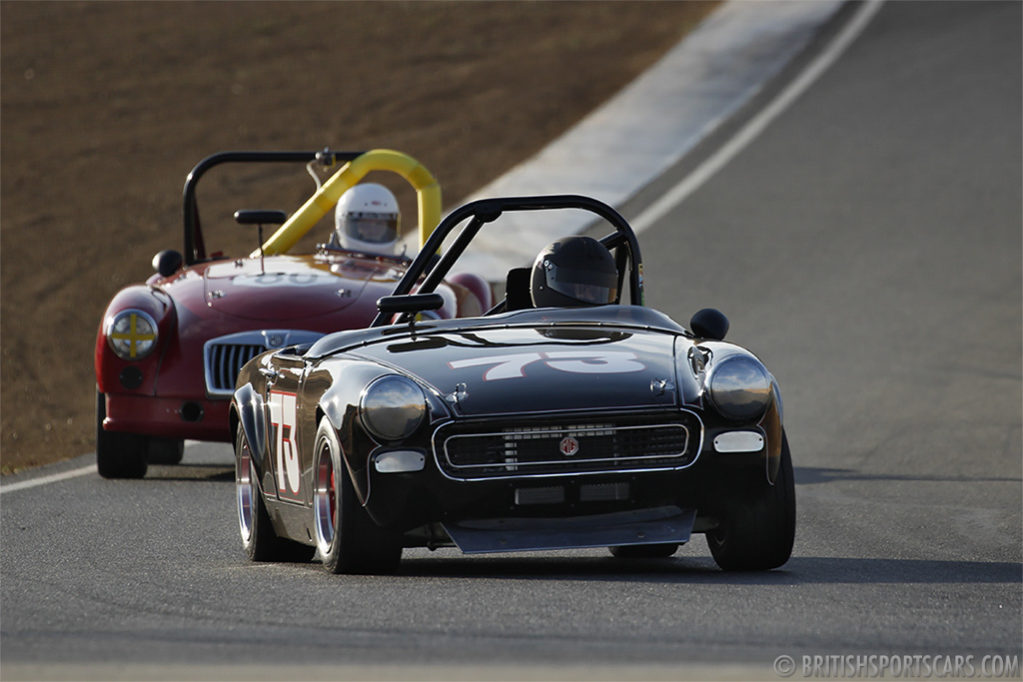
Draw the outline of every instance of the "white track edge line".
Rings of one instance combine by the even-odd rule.
[[[98,472],[95,463],[84,467],[61,473],[32,479],[25,481],[0,486],[0,494],[36,487]]]
[[[95,463],[87,466],[61,473],[32,479],[6,485],[0,485],[0,496],[4,493],[9,492],[36,487],[47,484],[87,475],[91,473],[98,473]],[[201,442],[192,440],[185,440],[185,447],[189,448],[197,445]]]
[[[781,93],[713,154],[705,160],[679,183],[642,211],[631,223],[635,232],[640,232],[648,228],[681,203],[737,155],[817,80],[845,51],[848,47],[862,32],[883,4],[884,0],[869,0],[858,13],[821,54],[816,57]]]

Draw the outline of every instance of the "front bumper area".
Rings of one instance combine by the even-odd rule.
[[[442,524],[445,531],[459,549],[465,554],[562,549],[650,544],[683,544],[689,540],[696,517],[696,511],[692,509],[684,510],[674,506],[572,517],[533,517],[454,521]]]
[[[106,395],[106,416],[103,427],[108,431],[131,433],[164,438],[230,442],[232,438],[229,427],[228,411],[231,403],[228,399],[218,400],[144,396],[112,393]]]
[[[765,453],[722,454],[705,450],[693,465],[679,470],[634,471],[456,481],[439,472],[431,460],[423,471],[411,473],[390,473],[368,472],[369,493],[364,507],[377,524],[404,533],[432,523],[442,524],[456,543],[460,543],[459,529],[491,530],[520,528],[536,535],[538,526],[554,528],[563,522],[575,525],[576,537],[568,544],[545,538],[543,548],[597,546],[608,544],[645,544],[657,542],[683,542],[690,531],[701,532],[731,505],[745,497],[750,488],[765,485]],[[672,519],[677,536],[647,529],[648,536],[615,536],[615,541],[584,539],[586,526],[601,526],[605,521],[622,522],[635,513],[672,507],[674,514],[662,514],[658,521]],[[530,542],[508,536],[506,547],[523,547]],[[674,517],[693,511],[696,525]],[[479,541],[470,537],[465,546],[476,547]],[[492,548],[500,540],[487,541]],[[467,551],[501,551],[476,549]]]
[[[526,423],[521,417],[440,423],[433,431],[429,447],[420,449],[422,470],[378,471],[373,459],[388,447],[371,451],[357,477],[362,479],[366,511],[378,525],[419,538],[425,526],[436,526],[465,553],[655,544],[682,544],[693,533],[714,528],[726,512],[769,483],[767,476],[768,449],[761,430],[751,425],[705,424],[699,415],[687,410],[630,413],[540,416]]]

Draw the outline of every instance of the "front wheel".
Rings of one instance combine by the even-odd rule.
[[[135,434],[106,431],[103,426],[106,415],[106,405],[105,394],[97,390],[96,417],[96,452],[98,473],[103,477],[110,479],[138,479],[143,478],[147,470],[148,438]]]
[[[314,552],[314,548],[287,540],[276,535],[262,498],[256,467],[253,462],[250,448],[240,425],[237,431],[235,444],[236,484],[236,502],[240,532],[245,552],[250,560],[258,562],[283,561],[310,561]]]
[[[395,572],[399,564],[402,550],[399,538],[376,525],[359,503],[349,476],[342,460],[340,444],[334,426],[324,417],[320,423],[315,441],[313,509],[317,548],[325,568],[332,573],[358,574],[378,574]]]
[[[723,516],[719,527],[707,533],[706,538],[715,561],[722,570],[767,570],[782,566],[790,557],[794,541],[796,508],[793,471],[787,438],[783,435],[781,458],[778,476],[773,486],[766,482],[747,498],[735,500]]]

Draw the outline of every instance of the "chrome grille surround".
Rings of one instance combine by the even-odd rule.
[[[208,396],[229,396],[233,394],[241,367],[255,356],[267,350],[298,344],[311,343],[322,337],[322,333],[299,330],[255,330],[222,336],[205,341],[203,352],[205,384]]]
[[[565,415],[550,417],[531,415],[509,418],[450,422],[438,428],[433,435],[433,450],[439,468],[444,475],[455,480],[483,480],[540,476],[557,476],[681,469],[693,465],[702,447],[703,427],[697,415],[684,409],[670,412],[604,415]],[[563,455],[561,447],[571,440],[564,449],[575,452]]]

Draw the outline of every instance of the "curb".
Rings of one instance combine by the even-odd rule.
[[[584,194],[619,207],[679,161],[759,93],[767,83],[808,46],[817,32],[842,6],[845,0],[775,0],[768,2],[729,0],[645,73],[533,157],[515,167],[468,198],[465,202],[489,197],[553,194]],[[582,212],[512,213],[501,219],[502,230],[482,231],[457,264],[461,270],[487,274],[492,281],[503,282],[507,269],[530,264],[536,253],[553,239],[581,232],[592,222],[592,215]]]

